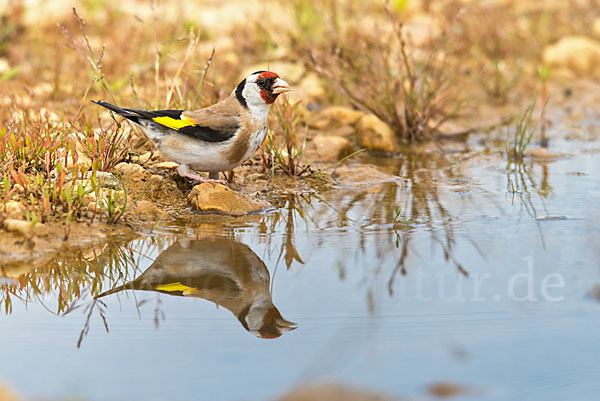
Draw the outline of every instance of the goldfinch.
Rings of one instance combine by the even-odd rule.
[[[237,241],[226,239],[178,241],[161,253],[147,270],[135,280],[100,294],[97,299],[125,290],[139,290],[154,291],[176,296],[203,298],[227,309],[233,313],[245,329],[260,338],[276,338],[296,328],[295,324],[284,319],[273,303],[269,289],[270,279],[269,272],[264,263],[249,247]]]
[[[203,182],[219,182],[219,172],[233,169],[252,157],[264,141],[267,133],[268,114],[271,106],[280,94],[293,90],[291,86],[274,72],[268,71],[257,71],[241,81],[228,97],[213,105],[196,111],[174,110],[147,111],[118,107],[103,101],[92,101],[138,124],[146,135],[166,158],[180,164],[178,171],[179,175]],[[208,180],[190,172],[190,170],[209,172]]]

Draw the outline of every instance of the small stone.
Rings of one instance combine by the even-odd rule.
[[[446,398],[455,397],[461,395],[472,395],[478,393],[470,388],[460,385],[448,382],[435,382],[430,385],[428,389],[428,393],[433,396],[437,398]]]
[[[153,153],[151,152],[146,152],[146,153],[132,157],[132,160],[137,164],[143,164],[149,161],[153,155]]]
[[[563,153],[557,153],[553,152],[546,148],[540,147],[538,148],[534,148],[530,149],[525,152],[525,156],[532,158],[539,159],[544,159],[548,160],[557,159],[567,157],[570,155]]]
[[[0,74],[3,74],[7,72],[11,69],[10,65],[7,59],[3,57],[0,57]]]
[[[328,130],[346,125],[355,125],[364,115],[364,113],[347,107],[339,106],[333,106],[320,111],[316,115],[310,119],[309,124],[311,127],[319,130]]]
[[[117,189],[121,187],[121,183],[112,173],[97,171],[96,174],[96,182],[98,187],[100,188]],[[68,187],[72,185],[76,188],[81,187],[87,191],[93,191],[96,189],[92,187],[91,178],[88,179],[78,180],[72,183],[67,183]],[[86,197],[93,194],[95,200],[95,192],[90,192]],[[93,175],[91,173],[87,176],[91,177]]]
[[[589,295],[592,297],[596,300],[600,302],[600,284],[597,284],[590,290]]]
[[[14,390],[10,388],[4,384],[5,383],[0,382],[0,401],[20,401],[21,399]],[[31,266],[31,264],[28,265]]]
[[[25,207],[20,203],[16,201],[8,201],[5,208],[3,208],[0,204],[0,208],[2,208],[6,215],[11,218],[15,218],[19,219],[23,218],[25,211]]]
[[[272,208],[271,204],[258,198],[254,198],[232,190],[220,184],[204,183],[194,187],[188,197],[188,204],[196,210],[201,212],[240,216]]]
[[[349,140],[341,136],[319,135],[313,139],[313,143],[315,146],[315,151],[317,156],[320,161],[329,162],[334,162],[340,160],[349,155],[355,150]]]
[[[598,39],[600,39],[600,17],[596,17],[593,22],[592,27],[592,31],[594,36]]]
[[[326,92],[322,82],[318,75],[312,72],[304,77],[297,85],[294,85],[294,91],[287,93],[292,103],[301,100],[305,103],[315,103],[321,101],[325,96]]]
[[[149,194],[153,199],[158,200],[166,200],[166,197],[172,197],[179,198],[183,196],[180,190],[179,190],[175,181],[168,179],[159,175],[151,175],[148,182],[150,191]]]
[[[383,394],[339,384],[326,384],[312,385],[308,384],[291,390],[276,401],[394,401],[398,399]]]
[[[353,126],[349,125],[345,125],[326,131],[328,135],[335,136],[339,136],[347,138],[353,138],[355,132],[355,128]]]
[[[154,163],[151,167],[158,168],[171,169],[175,169],[179,167],[179,164],[174,162],[168,161],[163,162]]]
[[[80,156],[78,160],[78,163],[80,167],[80,171],[82,169],[85,169],[90,170],[92,167],[92,160],[85,156],[81,155]]]
[[[589,74],[593,76],[600,76],[600,42],[584,36],[579,36],[574,35],[564,37],[556,43],[546,46],[543,53],[543,62],[551,66],[558,67],[566,67],[577,73],[584,74]]]
[[[87,194],[82,198],[83,201],[88,203],[91,202],[95,202],[97,201],[97,197],[95,192],[91,192]]]
[[[155,204],[150,201],[144,200],[140,200],[137,204],[134,213],[137,217],[148,219],[157,220],[166,218],[168,216],[165,212],[158,208]]]
[[[398,182],[400,177],[384,173],[371,165],[356,164],[346,165],[346,164],[339,167],[332,172],[332,176],[339,186],[354,188],[361,188],[370,186],[379,185],[390,182]]]
[[[19,233],[23,235],[28,235],[33,232],[42,233],[46,228],[43,224],[39,223],[34,225],[30,222],[25,220],[11,219],[7,219],[4,221],[4,225],[7,231],[11,232],[15,232]]]
[[[359,146],[368,150],[391,153],[395,151],[397,138],[391,128],[377,117],[373,115],[364,115],[358,123],[355,134]]]
[[[120,181],[116,178],[114,174],[106,172],[101,171],[97,171],[99,172],[96,172],[96,176],[97,182],[100,187],[115,189],[119,188],[121,185]]]
[[[149,179],[149,182],[155,184],[161,184],[165,182],[166,180],[166,178],[160,175],[154,174],[152,174]]]
[[[80,151],[77,151],[77,166],[78,164],[80,171],[83,167],[83,169],[88,170],[90,169],[92,165],[92,161],[85,155]],[[73,158],[69,155],[67,159],[67,163],[66,166],[69,171],[71,171],[74,169],[74,165]]]
[[[144,168],[141,166],[136,164],[130,163],[121,162],[114,167],[114,170],[122,174],[129,179],[139,179],[143,178],[144,174]]]
[[[92,212],[96,211],[97,207],[97,202],[95,201],[91,201],[87,204],[86,209]]]
[[[117,201],[117,203],[122,203],[126,198],[125,192],[121,190],[109,189],[100,192],[100,200],[105,203],[108,202],[109,198]]]

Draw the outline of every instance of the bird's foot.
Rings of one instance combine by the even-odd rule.
[[[210,183],[219,184],[227,186],[227,181],[218,179],[206,178],[200,176],[196,174],[190,173],[188,173],[184,176],[194,180],[203,183]]]

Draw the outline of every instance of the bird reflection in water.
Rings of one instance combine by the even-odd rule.
[[[230,239],[216,239],[212,240],[182,240],[173,244],[159,255],[153,263],[144,273],[134,280],[101,294],[97,298],[103,297],[126,290],[154,291],[176,296],[203,298],[227,309],[235,315],[245,329],[260,338],[276,338],[296,328],[296,324],[284,319],[273,303],[269,289],[270,275],[264,263],[248,246]]]

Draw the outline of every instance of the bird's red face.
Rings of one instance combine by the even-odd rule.
[[[260,95],[263,100],[266,104],[272,104],[277,98],[281,94],[292,90],[291,86],[285,81],[280,78],[276,73],[269,71],[265,71],[260,73],[256,79],[256,83],[260,90]]]

